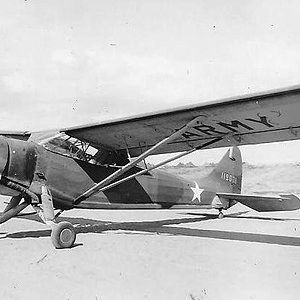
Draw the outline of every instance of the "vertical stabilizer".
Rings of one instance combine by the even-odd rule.
[[[241,153],[238,147],[231,147],[210,174],[205,179],[207,188],[211,189],[211,190],[216,192],[231,193],[241,193],[242,179],[242,162]]]

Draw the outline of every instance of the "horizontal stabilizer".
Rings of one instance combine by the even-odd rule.
[[[216,194],[221,198],[229,200],[237,201],[259,212],[283,211],[287,211],[296,210],[300,208],[300,199],[296,196],[292,194],[287,195],[273,196],[263,196],[239,194],[221,193]]]

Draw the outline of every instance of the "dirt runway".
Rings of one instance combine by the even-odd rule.
[[[55,251],[51,243],[47,226],[41,224],[36,216],[32,215],[13,219],[0,227],[0,256],[1,282],[0,299],[7,299],[179,299],[297,299],[300,291],[300,211],[280,213],[257,213],[241,205],[237,205],[226,212],[226,217],[219,221],[213,211],[193,210],[127,211],[95,211],[81,210],[65,212],[61,219],[69,221],[76,225],[78,233],[75,248]]]

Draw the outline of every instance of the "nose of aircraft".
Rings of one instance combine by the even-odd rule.
[[[0,174],[2,175],[5,168],[7,164],[8,160],[8,155],[9,157],[8,150],[8,144],[5,138],[0,136]]]

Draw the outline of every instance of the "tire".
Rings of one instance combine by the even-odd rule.
[[[60,222],[53,227],[51,234],[51,239],[53,244],[56,249],[70,248],[72,247],[74,243],[76,238],[76,234],[75,229],[71,223],[67,222]]]

